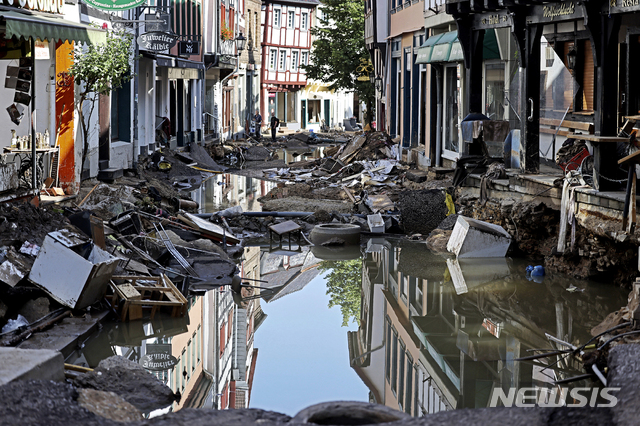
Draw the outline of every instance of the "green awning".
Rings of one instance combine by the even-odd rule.
[[[6,28],[6,38],[12,38],[12,37],[28,39],[32,37],[43,41],[46,40],[57,42],[58,40],[65,41],[74,41],[93,44],[106,42],[106,31],[87,25],[70,21],[55,17],[35,15],[29,15],[11,11],[3,11],[0,19],[4,24]]]
[[[429,37],[418,50],[417,55],[416,64],[436,63],[447,62],[456,62],[464,60],[463,51],[457,35],[457,30]],[[499,59],[500,57],[495,32],[493,29],[486,30],[483,45],[483,59]]]
[[[451,50],[451,46],[453,42],[457,42],[457,31],[452,31],[450,32],[444,33],[438,41],[434,46],[432,52],[430,62],[449,62],[449,58]]]
[[[415,62],[417,64],[429,63],[430,61],[432,51],[433,47],[438,41],[442,36],[442,34],[438,34],[430,37],[422,44],[418,50],[417,54],[417,58]]]

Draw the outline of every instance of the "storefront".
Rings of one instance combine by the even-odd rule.
[[[18,174],[17,178],[11,177],[12,173],[5,167],[5,184],[0,190],[33,191],[34,184],[39,189],[47,177],[69,193],[75,193],[80,176],[81,147],[75,147],[74,136],[77,124],[74,120],[75,100],[73,79],[68,74],[71,65],[74,42],[97,43],[106,41],[106,33],[96,28],[49,15],[23,9],[5,7],[0,16],[0,79],[3,83],[0,89],[0,98],[3,104],[0,116],[0,145],[4,163],[14,165],[12,171]],[[39,4],[40,10],[56,13],[62,10],[64,4],[58,2]],[[33,8],[39,7],[33,2]]]

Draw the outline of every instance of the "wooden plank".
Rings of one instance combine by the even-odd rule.
[[[345,193],[352,203],[356,203],[356,200],[354,196],[351,192],[351,191],[346,188],[343,184],[342,189]]]
[[[540,124],[543,125],[551,126],[569,129],[582,130],[587,132],[592,133],[594,129],[594,125],[592,123],[588,122],[570,121],[566,120],[562,121],[557,119],[540,118]]]
[[[134,286],[129,283],[125,283],[117,286],[120,291],[127,300],[140,300],[141,298],[141,294]]]
[[[585,140],[598,143],[607,143],[628,142],[629,138],[613,136],[600,136],[585,134],[578,134],[574,133],[567,136],[577,139]]]
[[[96,184],[83,199],[78,205],[78,207],[82,206],[84,203],[96,188],[99,184]]]
[[[90,217],[90,224],[92,236],[94,243],[100,248],[104,250],[106,249],[106,244],[104,232],[104,224],[102,220],[96,216],[92,215]]]
[[[624,166],[629,166],[633,164],[637,164],[640,163],[640,150],[639,150],[619,160],[618,159],[618,164]]]

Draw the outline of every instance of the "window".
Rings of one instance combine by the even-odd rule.
[[[308,64],[308,60],[309,54],[308,52],[302,52],[301,60],[301,64],[303,65],[307,65]]]
[[[274,13],[273,24],[274,27],[280,27],[281,23],[281,10],[279,9],[274,9]]]
[[[458,109],[460,93],[460,81],[458,71],[458,66],[445,67],[445,120],[444,131],[445,151],[449,151],[449,155],[454,155],[459,152],[459,126],[460,114]]]
[[[285,50],[281,50],[279,54],[278,66],[278,70],[283,71],[284,71],[285,67],[286,59],[286,52]]]
[[[293,51],[291,57],[291,70],[293,71],[297,71],[298,69],[298,60],[299,52],[295,51]]]
[[[391,343],[392,344],[391,365],[391,387],[392,391],[395,395],[397,391],[398,355],[398,336],[396,330],[392,328],[393,335],[393,339]]]
[[[287,28],[293,28],[294,26],[295,15],[294,11],[288,11],[287,18]]]
[[[504,62],[498,63],[486,63],[485,74],[485,80],[486,84],[485,91],[485,115],[489,117],[492,120],[504,120],[504,107],[503,103],[505,83],[505,69]]]
[[[304,12],[301,15],[301,29],[303,30],[307,30],[308,28],[308,13]]]
[[[270,70],[274,70],[275,68],[277,54],[277,50],[275,49],[271,49],[270,51],[269,68]]]

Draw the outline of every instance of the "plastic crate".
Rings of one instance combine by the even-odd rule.
[[[559,165],[565,172],[578,169],[581,165],[585,158],[586,158],[590,155],[589,151],[584,147],[582,150],[568,161],[564,163],[560,163]]]

